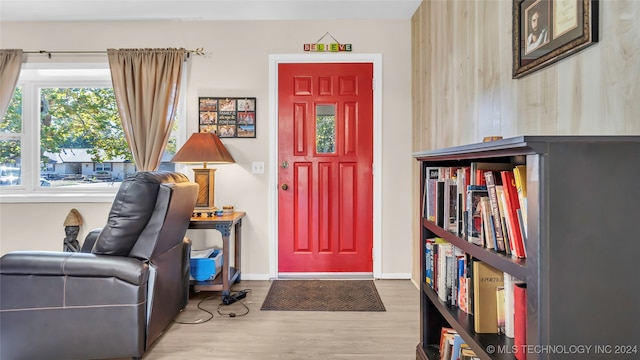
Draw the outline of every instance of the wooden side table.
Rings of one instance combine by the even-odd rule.
[[[240,279],[241,249],[241,241],[242,219],[246,213],[244,212],[235,212],[230,215],[207,217],[192,217],[189,225],[189,229],[214,229],[220,231],[222,235],[223,245],[222,250],[223,256],[221,273],[216,276],[213,280],[199,281],[194,281],[193,291],[222,291],[223,296],[230,294],[230,286]],[[230,236],[232,232],[232,226],[234,235],[234,267],[230,266]]]

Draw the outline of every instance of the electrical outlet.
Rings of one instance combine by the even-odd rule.
[[[252,174],[264,174],[264,162],[252,162]]]

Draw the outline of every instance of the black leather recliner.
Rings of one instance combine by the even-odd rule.
[[[198,185],[179,172],[151,172],[139,172],[123,181],[115,197],[105,227],[90,232],[85,239],[81,252],[18,251],[9,253],[0,258],[0,359],[13,360],[40,359],[80,360],[130,357],[138,360],[188,302],[190,241],[184,237],[196,202]]]

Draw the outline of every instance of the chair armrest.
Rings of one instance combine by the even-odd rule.
[[[148,265],[142,261],[132,258],[84,253],[32,251],[14,251],[3,256],[0,260],[0,274],[7,275],[28,275],[61,276],[102,277],[114,277],[135,285],[143,284],[148,279]]]
[[[90,231],[85,238],[85,239],[82,245],[80,252],[87,253],[91,253],[96,241],[102,230],[102,228],[98,228]]]

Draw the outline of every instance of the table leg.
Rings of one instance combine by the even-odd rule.
[[[242,230],[241,226],[243,221],[239,221],[235,224],[234,231],[234,254],[235,262],[234,264],[236,273],[237,273],[236,277],[236,281],[240,281],[241,261],[241,236]]]
[[[222,236],[223,244],[223,255],[222,272],[222,276],[223,286],[222,295],[225,296],[230,294],[230,286],[229,282],[230,268],[229,257],[230,259],[229,252],[229,236],[228,232]]]

